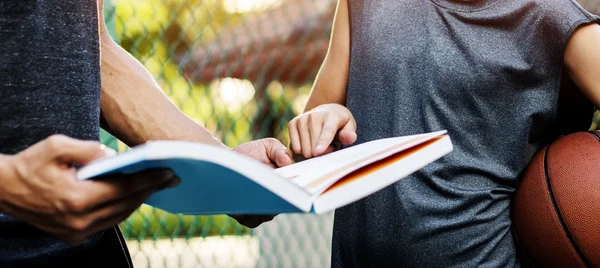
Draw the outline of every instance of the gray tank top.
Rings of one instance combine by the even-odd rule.
[[[351,35],[350,69],[347,90],[347,106],[355,116],[358,126],[358,144],[375,139],[447,129],[456,148],[452,153],[411,176],[360,201],[337,210],[335,214],[332,267],[520,267],[511,235],[510,203],[519,175],[537,150],[558,135],[589,128],[593,109],[568,79],[563,79],[563,51],[566,43],[576,26],[599,19],[584,10],[573,0],[415,0],[409,1],[387,0],[349,0]]]

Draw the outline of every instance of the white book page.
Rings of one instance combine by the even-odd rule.
[[[421,148],[410,152],[406,155],[399,155],[400,160],[393,160],[394,157],[369,167],[360,174],[356,174],[345,177],[341,183],[334,186],[318,197],[314,202],[314,211],[318,214],[328,212],[353,202],[378,191],[400,180],[422,168],[445,155],[453,151],[453,147],[450,139],[447,135],[435,140]]]
[[[316,195],[325,190],[339,179],[359,168],[384,158],[422,143],[446,133],[445,131],[431,133],[391,138],[377,140],[358,145],[322,156],[306,160],[302,162],[274,170],[281,176],[289,179],[297,185],[303,188],[311,194]]]

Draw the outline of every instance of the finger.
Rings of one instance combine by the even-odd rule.
[[[295,154],[299,154],[303,151],[301,151],[301,146],[297,125],[297,120],[292,120],[288,125],[289,136],[292,149]]]
[[[9,214],[18,211],[18,215],[11,215],[16,219],[26,222],[38,228],[39,229],[49,233],[59,233],[65,231],[65,227],[59,222],[55,220],[55,215],[51,213],[35,213],[24,209],[21,207],[17,207],[7,202],[3,204],[5,211]]]
[[[106,154],[103,144],[93,141],[87,141],[74,139],[63,135],[54,135],[44,140],[45,150],[55,159],[63,161],[73,162],[79,164],[86,164],[92,161],[105,156]]]
[[[131,210],[123,212],[112,217],[108,219],[105,219],[87,228],[86,230],[77,232],[71,231],[54,236],[61,240],[70,245],[77,245],[83,243],[85,239],[101,231],[106,230],[110,228],[115,225],[124,221],[138,209],[131,209]]]
[[[300,117],[298,121],[298,125],[297,125],[300,138],[302,154],[307,158],[309,158],[312,156],[310,138],[309,128],[308,123],[308,119],[305,117]]]
[[[160,190],[160,188],[154,188],[156,189],[149,190],[127,199],[117,201],[110,205],[102,208],[89,215],[92,223],[88,229],[89,232],[94,233],[103,230],[121,222],[128,218],[133,213],[142,206],[144,202],[154,193]]]
[[[129,197],[119,200],[117,200],[83,216],[71,216],[70,218],[66,218],[64,225],[70,227],[70,233],[60,235],[66,242],[76,243],[80,240],[88,236],[108,228],[125,220],[134,212],[154,193],[169,186],[168,184],[154,188],[146,190]],[[75,235],[72,234],[75,229]]]
[[[356,141],[357,137],[356,128],[356,124],[354,120],[350,120],[340,131],[338,137],[339,141],[344,145],[348,145],[352,144]]]
[[[178,182],[179,180],[171,170],[147,170],[131,175],[113,176],[99,179],[87,180],[78,182],[78,192],[83,196],[81,212],[87,212],[112,201],[122,199],[126,197],[135,195],[140,192],[147,191],[148,189],[163,188],[169,187]]]
[[[328,146],[326,150],[324,151],[326,152],[321,153],[324,155],[332,152],[336,150],[337,149],[333,146],[331,145],[329,146]]]
[[[318,155],[316,151],[314,150],[317,146],[323,125],[323,120],[317,116],[313,114],[309,116],[308,121],[309,129],[311,144],[311,150],[313,155],[316,156]]]
[[[332,142],[337,132],[339,123],[336,118],[330,117],[325,122],[318,140],[318,144],[315,148],[315,155],[320,155],[324,153]]]
[[[276,160],[275,162],[279,168],[280,167],[286,166],[292,164],[292,155],[290,151],[288,149],[284,147],[284,148],[277,150],[276,155]]]
[[[275,163],[278,167],[285,166],[291,164],[292,160],[292,155],[290,151],[278,140],[270,138],[271,139],[264,139],[262,140],[266,149],[267,153],[267,157],[269,158],[270,162]]]

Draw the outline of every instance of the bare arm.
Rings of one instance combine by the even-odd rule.
[[[225,147],[225,145],[211,135],[206,129],[189,118],[170,101],[153,78],[137,60],[113,41],[109,34],[102,15],[103,0],[98,0],[100,41],[101,45],[101,73],[102,81],[101,104],[101,123],[102,127],[130,146],[138,145],[149,140],[184,140],[200,142]],[[236,147],[234,151],[251,157],[273,167],[289,165],[292,161],[290,152],[276,139],[268,138],[246,143]],[[259,225],[263,222],[271,220],[274,216],[249,215],[245,216],[233,216],[243,225],[253,228]]]
[[[591,102],[600,108],[600,25],[596,24],[590,24],[581,27],[574,32],[566,47],[564,60],[567,71],[572,79],[581,89]]]
[[[348,5],[347,0],[339,0],[334,20],[334,23],[329,48],[326,56],[313,85],[310,97],[304,111],[306,112],[322,104],[334,103],[342,105],[346,104],[346,89],[348,77],[350,49],[350,35],[349,24]]]
[[[292,120],[288,125],[292,150],[297,156],[296,161],[302,160],[301,154],[304,158],[322,155],[339,148],[339,144],[348,145],[356,141],[356,124],[349,110],[345,108],[346,102],[346,89],[348,77],[350,50],[350,32],[348,6],[347,0],[339,0],[336,12],[329,48],[326,56],[314,83],[310,96],[303,113]]]
[[[195,122],[178,109],[166,96],[157,83],[140,62],[114,42],[109,34],[102,15],[102,0],[98,0],[99,12],[99,27],[101,47],[101,78],[102,82],[101,101],[101,126],[109,132],[130,146],[138,145],[149,140],[163,139],[196,141],[221,146],[225,146],[203,127]]]

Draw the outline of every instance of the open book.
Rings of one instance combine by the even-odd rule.
[[[173,213],[200,215],[215,214],[264,214],[295,213],[324,213],[354,202],[398,181],[452,151],[452,144],[445,130],[430,133],[376,140],[351,147],[284,167],[274,169],[256,160],[223,148],[198,143],[179,141],[153,141],[133,148],[123,153],[97,160],[79,169],[77,175],[80,180],[89,179],[103,175],[119,173],[132,173],[151,168],[171,168],[182,181],[177,187],[163,190],[152,195],[145,203],[151,206]]]

